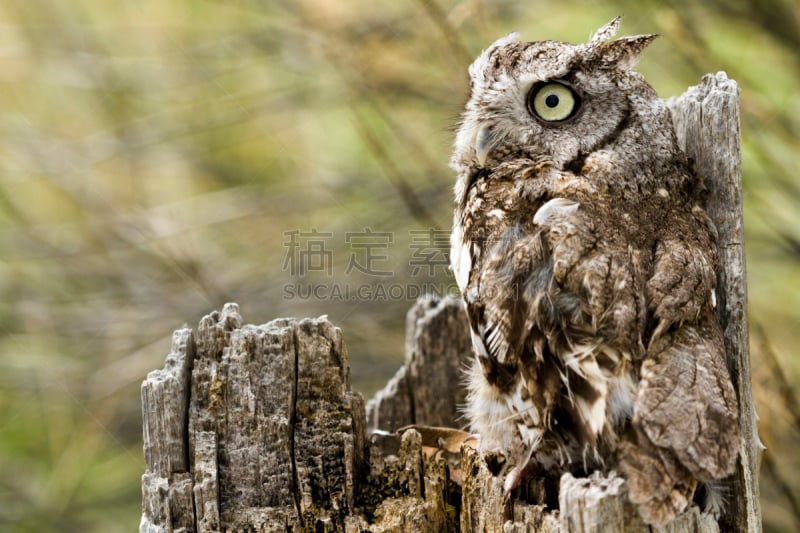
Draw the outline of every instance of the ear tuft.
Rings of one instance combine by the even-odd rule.
[[[605,63],[612,65],[623,70],[630,70],[635,66],[639,59],[640,53],[659,35],[655,34],[642,35],[626,37],[600,45],[598,51],[600,56]]]

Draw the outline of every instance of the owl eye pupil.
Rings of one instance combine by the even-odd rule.
[[[545,104],[550,108],[554,108],[558,106],[559,102],[559,97],[553,94],[552,94],[547,96],[545,100]]]

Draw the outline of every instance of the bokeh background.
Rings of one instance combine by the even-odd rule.
[[[134,531],[140,516],[140,476],[143,471],[139,386],[148,371],[162,366],[172,331],[233,300],[239,303],[246,322],[261,323],[280,316],[328,316],[346,332],[355,387],[369,397],[403,361],[404,315],[415,287],[452,292],[452,278],[440,263],[450,225],[452,174],[447,167],[454,123],[467,96],[467,65],[491,40],[517,29],[524,38],[582,42],[613,16],[625,14],[621,34],[661,33],[638,67],[663,98],[682,93],[705,73],[724,70],[741,84],[744,187],[752,358],[761,434],[767,447],[761,481],[765,530],[800,531],[800,409],[797,398],[800,381],[800,180],[798,176],[800,114],[800,31],[797,0],[529,1],[433,0],[240,0],[3,0],[0,4],[0,498],[0,531]]]

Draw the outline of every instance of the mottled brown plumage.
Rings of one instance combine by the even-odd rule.
[[[505,482],[508,491],[530,472],[587,471],[598,468],[618,468],[627,476],[631,498],[647,522],[664,524],[684,510],[699,482],[719,479],[733,473],[738,452],[737,403],[726,365],[720,328],[713,314],[716,259],[714,227],[702,208],[702,184],[677,146],[669,111],[642,77],[631,70],[653,34],[612,40],[620,21],[616,19],[598,31],[589,44],[575,45],[551,41],[523,43],[513,34],[495,42],[470,66],[471,92],[458,132],[451,165],[458,174],[451,261],[471,322],[476,363],[469,376],[470,395],[466,412],[483,448],[502,448],[513,466]]]

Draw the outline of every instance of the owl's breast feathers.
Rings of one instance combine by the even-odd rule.
[[[457,224],[460,228],[458,243],[453,242],[454,254],[461,259],[454,266],[476,331],[480,332],[491,360],[502,365],[519,366],[520,358],[560,354],[562,345],[602,344],[637,361],[643,356],[648,333],[649,305],[658,309],[657,316],[666,322],[678,320],[686,299],[698,307],[695,279],[686,279],[678,263],[692,261],[699,265],[708,254],[687,244],[686,249],[672,253],[682,238],[692,238],[686,233],[662,242],[671,231],[666,222],[672,213],[662,211],[663,197],[656,195],[649,201],[631,202],[611,197],[590,198],[580,194],[553,194],[553,173],[544,173],[537,185],[535,176],[524,180],[488,176],[478,179],[469,190]],[[713,260],[701,275],[702,281],[713,281]],[[679,282],[686,285],[685,294],[677,295],[670,289]],[[656,258],[659,262],[658,276],[652,279]],[[538,342],[528,346],[534,336]]]

